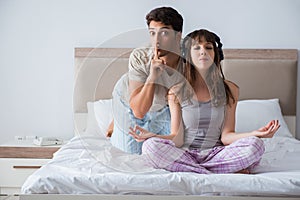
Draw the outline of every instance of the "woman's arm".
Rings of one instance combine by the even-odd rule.
[[[174,93],[169,92],[168,97],[168,101],[170,110],[171,118],[171,131],[170,135],[173,137],[172,140],[175,144],[176,147],[181,147],[184,143],[184,131],[182,117],[182,113],[181,106],[179,102]]]
[[[230,102],[226,109],[224,125],[221,136],[221,140],[224,145],[228,145],[239,139],[251,136],[256,136],[262,138],[269,138],[273,137],[273,136],[280,126],[278,120],[273,120],[271,121],[265,126],[253,131],[244,133],[236,133],[235,130],[235,115],[238,98],[239,93],[239,89],[234,83],[227,81],[227,83],[232,93],[235,100],[234,103],[232,99],[229,100]]]

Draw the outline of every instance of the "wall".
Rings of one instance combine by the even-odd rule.
[[[71,138],[73,134],[72,95],[73,83],[74,47],[120,46],[125,47],[134,47],[148,40],[144,33],[146,26],[144,17],[146,13],[156,6],[167,5],[176,8],[184,17],[184,35],[194,29],[202,27],[212,30],[221,36],[225,48],[293,48],[300,49],[300,28],[299,24],[300,14],[300,1],[296,0],[225,0],[206,1],[200,0],[177,1],[165,0],[158,1],[146,0],[129,0],[125,1],[111,0],[107,1],[95,0],[6,0],[0,0],[0,89],[1,93],[0,108],[0,135],[2,141],[11,140],[17,135],[57,136],[66,139]],[[129,37],[133,33],[135,37]]]

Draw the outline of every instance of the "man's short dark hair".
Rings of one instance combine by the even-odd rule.
[[[180,32],[182,32],[183,22],[183,18],[174,8],[168,7],[160,7],[152,10],[151,10],[146,16],[147,23],[148,27],[151,21],[155,21],[160,22],[166,25],[171,25],[174,30]]]

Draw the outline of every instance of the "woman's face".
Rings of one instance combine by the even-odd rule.
[[[191,47],[191,56],[192,62],[195,66],[198,71],[201,72],[207,72],[207,71],[214,62],[214,58],[215,56],[213,44],[210,42],[208,42],[203,38],[202,37],[201,42],[195,42]]]

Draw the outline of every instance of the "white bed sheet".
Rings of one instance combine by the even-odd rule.
[[[76,136],[61,148],[54,156],[52,160],[29,177],[22,186],[22,194],[48,193],[53,194],[143,194],[166,195],[222,195],[227,196],[236,195],[271,196],[300,196],[300,141],[293,138],[283,137],[275,137],[271,139],[264,139],[266,151],[259,165],[255,169],[256,174],[247,175],[243,174],[215,174],[209,175],[183,172],[179,173],[170,172],[160,169],[154,169],[144,165],[140,155],[131,155],[124,153],[113,147],[108,140],[100,137],[89,135]]]

